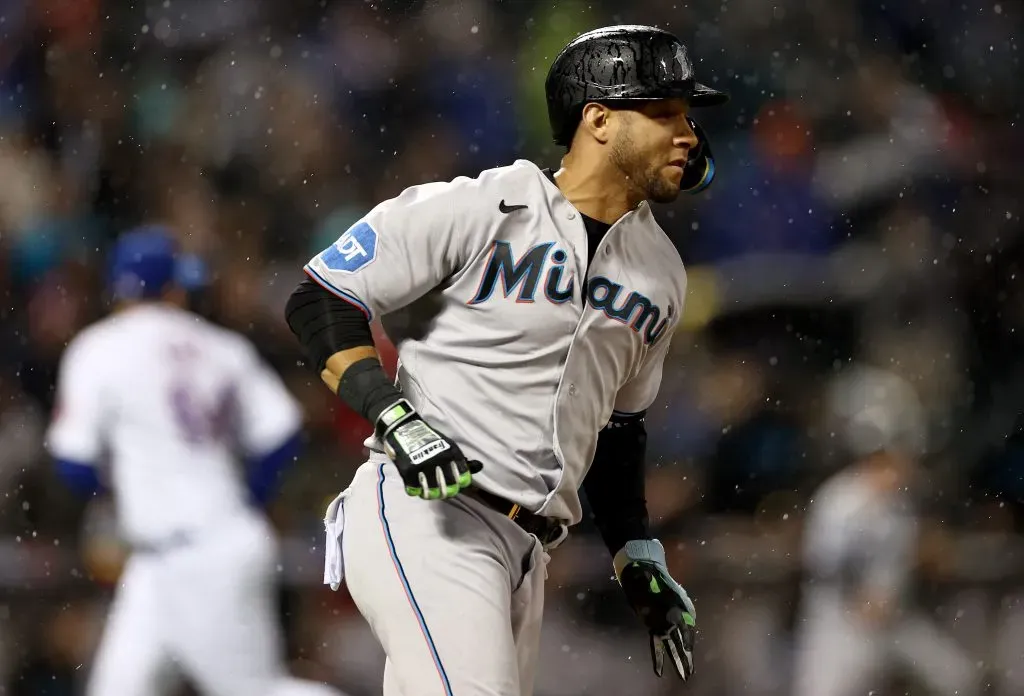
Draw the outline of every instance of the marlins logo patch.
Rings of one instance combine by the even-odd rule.
[[[322,252],[320,258],[329,270],[345,273],[353,273],[373,262],[376,258],[377,244],[377,233],[367,222],[362,221],[355,224],[340,237],[333,245]]]

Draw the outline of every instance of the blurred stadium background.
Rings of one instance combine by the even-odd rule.
[[[42,447],[58,358],[75,331],[104,313],[103,253],[118,234],[139,223],[164,221],[210,269],[210,285],[195,298],[204,312],[253,339],[305,404],[310,444],[269,513],[283,537],[281,607],[295,672],[331,681],[358,695],[379,693],[382,656],[345,594],[322,586],[322,511],[360,462],[365,426],[327,393],[306,367],[281,314],[302,265],[373,204],[411,184],[469,174],[522,157],[556,168],[560,152],[549,143],[542,88],[545,69],[559,47],[578,32],[610,22],[660,24],[690,43],[703,79],[733,94],[732,103],[701,118],[718,158],[719,178],[707,194],[656,209],[689,267],[690,295],[656,410],[650,417],[650,509],[677,576],[697,600],[700,630],[697,684],[686,689],[651,676],[645,639],[612,582],[607,554],[585,524],[553,555],[539,695],[670,694],[792,694],[802,520],[816,487],[845,463],[828,397],[851,365],[871,365],[904,378],[923,404],[919,425],[928,445],[913,490],[921,519],[913,589],[906,607],[952,637],[976,673],[980,692],[1005,696],[1024,693],[1024,282],[1022,78],[1020,2],[724,0],[434,0],[423,2],[344,0],[0,0],[0,694],[63,696],[80,692],[123,556],[105,503],[76,501],[55,478]],[[880,694],[931,693],[913,663],[894,668]]]

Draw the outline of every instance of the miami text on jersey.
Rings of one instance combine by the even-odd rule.
[[[630,326],[635,332],[642,333],[645,345],[653,345],[663,334],[668,322],[668,318],[661,319],[662,309],[647,297],[633,290],[619,306],[615,306],[623,290],[622,286],[602,276],[596,276],[587,283],[588,300],[592,307],[602,310],[609,318]]]
[[[474,305],[486,302],[491,296],[500,278],[504,297],[508,297],[518,285],[517,303],[533,303],[539,280],[549,254],[551,258],[551,266],[546,274],[545,295],[549,301],[559,304],[572,299],[574,287],[574,279],[571,275],[564,287],[560,288],[564,269],[563,265],[567,259],[566,251],[556,248],[552,251],[555,242],[548,242],[534,246],[518,260],[514,258],[510,243],[506,241],[495,241],[494,245],[486,268],[475,296],[467,304]]]
[[[550,302],[560,304],[573,298],[574,278],[572,274],[563,285],[564,264],[568,258],[565,251],[556,247],[554,241],[535,245],[517,260],[508,241],[495,241],[476,293],[467,304],[476,305],[489,301],[500,280],[505,299],[517,289],[516,303],[533,303],[544,268],[550,258],[544,289],[545,296]],[[652,345],[663,335],[669,319],[661,317],[663,311],[651,299],[636,291],[632,291],[620,302],[624,287],[602,276],[596,276],[587,283],[587,298],[592,307],[602,311],[609,318],[629,326],[632,330],[642,335],[645,344]]]

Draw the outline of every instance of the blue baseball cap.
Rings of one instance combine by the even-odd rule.
[[[157,299],[169,285],[175,281],[178,249],[173,237],[166,228],[159,226],[146,226],[133,229],[117,239],[112,250],[109,281],[112,294],[119,299]]]

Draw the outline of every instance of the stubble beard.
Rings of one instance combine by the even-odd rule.
[[[679,188],[663,176],[658,167],[650,165],[648,158],[639,153],[627,127],[621,131],[613,144],[610,155],[612,162],[624,175],[631,192],[646,200],[658,203],[670,203],[679,196]]]

